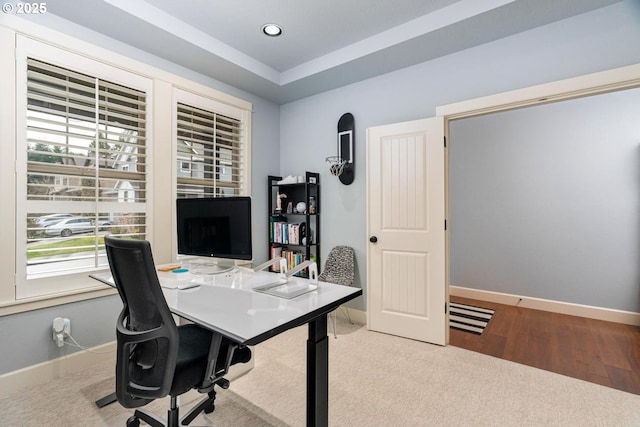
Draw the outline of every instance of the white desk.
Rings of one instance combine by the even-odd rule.
[[[256,272],[239,267],[234,272],[215,275],[198,275],[190,273],[157,272],[161,284],[175,289],[162,288],[171,312],[177,315],[216,332],[242,345],[255,345],[289,329],[308,323],[307,358],[307,426],[328,426],[328,355],[327,314],[342,304],[363,294],[361,289],[333,284],[318,282],[318,289],[292,299],[285,299],[254,291],[253,288],[277,281],[277,275],[266,271]],[[114,287],[111,272],[90,275],[91,277]],[[201,286],[182,290],[175,288],[176,283],[196,283]],[[291,277],[290,281],[308,281],[302,278]],[[183,267],[190,268],[184,262]]]

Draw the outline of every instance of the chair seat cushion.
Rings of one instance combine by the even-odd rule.
[[[180,338],[178,357],[170,394],[177,395],[187,392],[192,388],[197,387],[202,383],[207,365],[211,342],[212,332],[194,324],[186,324],[178,327]],[[219,371],[225,368],[226,358],[229,345],[229,339],[223,338],[216,363],[216,370]],[[238,363],[245,363],[249,361],[251,357],[251,350],[245,347],[236,349],[233,355],[230,365]]]
[[[170,394],[175,395],[181,394],[200,384],[204,378],[210,346],[212,334],[210,331],[193,324],[183,325],[178,328],[180,339],[178,357]]]

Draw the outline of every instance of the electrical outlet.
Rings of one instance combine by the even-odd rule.
[[[52,331],[52,338],[59,348],[64,345],[64,339],[66,336],[70,336],[70,319],[58,317],[53,320]]]

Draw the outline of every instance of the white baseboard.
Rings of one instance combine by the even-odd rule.
[[[39,385],[52,380],[73,374],[83,369],[99,364],[112,363],[115,376],[116,341],[89,349],[102,354],[85,351],[80,351],[52,360],[0,375],[0,399],[29,386]],[[253,357],[248,363],[235,365],[230,368],[229,373],[225,377],[231,381],[243,375],[254,367],[255,363]]]
[[[640,326],[640,313],[576,304],[496,292],[468,288],[455,286],[449,286],[449,292],[451,296],[455,296],[496,303],[546,311],[625,324],[636,326]],[[348,311],[351,321],[357,324],[366,325],[366,312],[342,306],[337,312],[337,316],[348,321],[346,313]]]
[[[450,286],[449,291],[450,295],[514,306],[516,305],[521,307],[589,318],[631,325],[640,326],[640,313],[631,312],[597,307],[563,302],[495,292],[455,286]]]
[[[78,351],[65,356],[0,375],[0,398],[6,396],[26,387],[42,384],[54,379],[60,378],[97,364],[112,362],[115,370],[116,348],[115,341],[96,347],[90,349],[93,351],[102,353],[100,354],[87,352],[88,351]]]
[[[348,320],[350,319],[353,323],[361,325],[366,325],[366,312],[344,306],[340,306],[336,313],[337,317],[340,317],[341,319]]]

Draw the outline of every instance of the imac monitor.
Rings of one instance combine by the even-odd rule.
[[[206,268],[194,271],[194,273],[211,274],[227,271],[233,268],[236,260],[252,260],[251,197],[221,197],[219,198],[193,198],[177,199],[177,228],[178,254],[212,258],[216,258],[216,264],[212,263]]]

